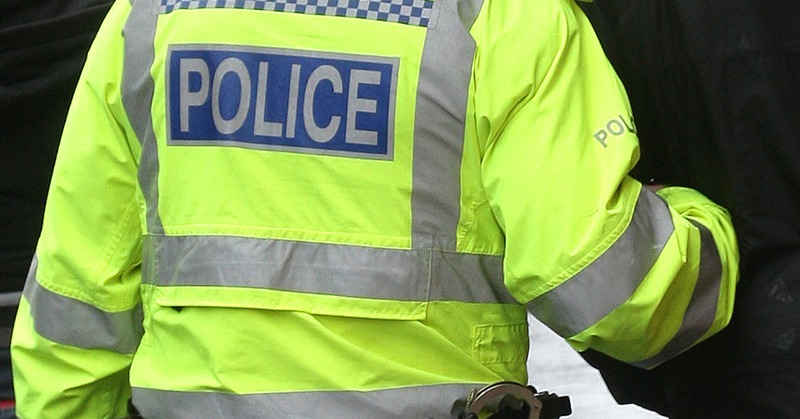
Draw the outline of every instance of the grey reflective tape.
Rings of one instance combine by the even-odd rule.
[[[499,256],[491,256],[434,251],[424,253],[430,256],[430,300],[439,302],[443,300],[482,303],[499,303],[520,304],[510,293],[504,283],[503,268],[503,258]]]
[[[49,291],[38,283],[35,275],[38,262],[34,257],[34,263],[27,279],[23,294],[29,303],[34,326],[37,333],[49,340],[58,343],[85,349],[103,349],[126,354],[134,353],[143,334],[143,315],[141,303],[129,310],[117,312],[103,311],[84,302]]]
[[[147,204],[146,215],[148,231],[163,232],[163,227],[158,212],[159,193],[157,183],[159,170],[158,151],[150,112],[154,95],[154,81],[150,72],[155,57],[154,42],[156,28],[157,12],[161,2],[157,0],[131,0],[132,8],[123,29],[124,41],[124,63],[121,92],[123,104],[132,127],[142,146],[142,150],[139,165],[139,182]]]
[[[482,0],[462,0],[458,1],[435,1],[434,6],[437,17],[436,25],[427,29],[421,64],[417,93],[415,116],[412,200],[413,226],[412,247],[416,249],[435,247],[454,251],[456,243],[456,231],[460,210],[460,172],[464,138],[468,91],[475,48],[475,43],[468,31],[477,16]]]
[[[472,390],[482,388],[486,384],[441,384],[369,391],[316,391],[252,394],[236,394],[207,391],[188,392],[148,389],[136,387],[132,389],[133,403],[142,416],[148,418],[168,418],[172,419],[205,417],[214,418],[239,417],[260,418],[347,418],[351,419],[400,418],[452,418],[451,408],[458,399],[465,400]]]
[[[649,359],[633,364],[643,368],[650,368],[666,361],[679,354],[693,345],[709,330],[715,320],[722,277],[722,265],[716,244],[711,233],[703,226],[698,223],[693,223],[699,228],[701,235],[701,259],[697,282],[690,302],[678,331],[669,343],[655,356]]]
[[[143,241],[143,282],[161,286],[219,286],[259,288],[344,296],[413,301],[448,300],[487,303],[516,303],[503,284],[501,256],[490,256],[448,253],[434,250],[402,250],[227,236],[148,236]]]
[[[483,5],[484,0],[457,0],[457,12],[463,26],[468,30],[472,27]]]
[[[631,296],[655,263],[674,230],[671,216],[667,204],[653,192],[642,188],[630,223],[626,230],[606,252],[579,273],[545,294],[526,304],[532,314],[563,337],[573,336],[589,328],[623,303]]]

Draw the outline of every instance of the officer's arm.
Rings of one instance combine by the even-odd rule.
[[[41,236],[16,319],[12,342],[12,354],[17,413],[21,418],[105,418],[126,416],[126,403],[129,397],[128,368],[142,332],[141,310],[138,293],[140,257],[140,227],[135,196],[136,174],[135,152],[127,142],[128,131],[118,92],[122,68],[120,30],[129,6],[126,0],[114,4],[91,49],[66,121],[47,201]]]
[[[482,172],[488,199],[506,235],[506,286],[532,313],[580,350],[591,347],[625,361],[648,367],[664,361],[726,326],[731,314],[735,284],[738,276],[736,243],[728,213],[692,189],[669,187],[654,193],[627,175],[639,157],[638,142],[625,91],[605,57],[586,19],[570,1],[555,1],[526,6],[534,9],[516,13],[487,9],[473,28],[475,38],[487,46],[478,54],[475,75],[475,97],[478,131],[485,136],[486,146]],[[490,29],[504,27],[501,33]]]

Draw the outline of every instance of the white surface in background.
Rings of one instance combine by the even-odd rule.
[[[599,373],[585,362],[576,351],[569,346],[565,341],[533,317],[529,315],[531,347],[528,361],[529,383],[539,390],[569,396],[572,404],[573,414],[566,418],[573,419],[643,419],[664,418],[662,416],[634,405],[618,405],[610,394]]]

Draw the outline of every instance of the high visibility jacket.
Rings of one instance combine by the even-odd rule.
[[[626,175],[638,159],[638,144],[626,96],[584,16],[572,1],[420,0],[117,0],[91,48],[68,117],[51,184],[42,233],[16,321],[12,347],[20,417],[112,417],[124,415],[129,394],[144,417],[449,417],[452,403],[473,388],[499,380],[527,381],[527,310],[532,312],[580,350],[591,347],[637,365],[652,366],[722,328],[728,321],[737,273],[735,238],[726,211],[691,189],[667,188],[654,194]]]

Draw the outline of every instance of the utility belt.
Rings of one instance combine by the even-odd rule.
[[[454,404],[452,412],[455,419],[555,419],[570,415],[572,411],[569,397],[546,392],[539,392],[532,386],[526,386],[512,382],[498,382],[487,386],[479,390],[474,390],[464,399],[460,399]]]

